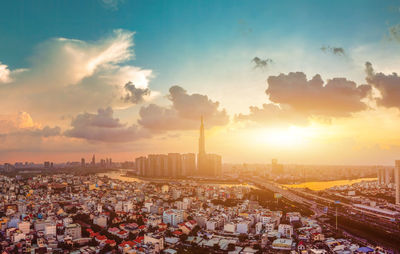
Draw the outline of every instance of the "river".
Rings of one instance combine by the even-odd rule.
[[[343,180],[325,181],[321,181],[307,182],[296,184],[292,184],[282,185],[289,188],[307,188],[312,190],[317,191],[328,189],[335,186],[352,185],[352,184],[364,181],[375,181],[378,179],[374,178],[358,178],[360,179],[347,180]]]
[[[142,179],[137,177],[125,176],[124,175],[125,172],[123,170],[121,171],[114,171],[106,173],[99,173],[96,175],[101,176],[106,176],[112,179],[117,179],[122,181],[133,182],[149,182],[150,180],[150,179]],[[241,183],[237,183],[209,182],[205,180],[198,181],[196,181],[207,185],[225,187],[244,187],[253,188],[257,189],[257,187],[251,184]],[[158,182],[166,182],[164,183],[174,182],[174,180],[172,179],[165,179],[159,178],[161,179],[154,178],[156,179],[151,179],[152,180],[151,181]],[[190,179],[186,180],[178,179],[180,180],[175,180],[180,182],[185,181],[189,182],[191,181],[195,181],[197,180],[192,180]]]

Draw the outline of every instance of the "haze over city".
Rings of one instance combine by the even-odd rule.
[[[46,1],[34,2],[8,1],[0,11],[0,97],[0,163],[23,161],[41,162],[48,159],[57,162],[78,160],[82,156],[90,157],[93,153],[119,161],[129,160],[148,153],[195,152],[200,116],[204,115],[208,149],[224,156],[224,162],[239,163],[246,162],[265,163],[276,157],[287,163],[317,164],[392,165],[400,152],[398,135],[400,80],[397,74],[400,48],[398,33],[399,7],[396,1],[327,1],[283,2],[264,1],[238,2],[233,5],[228,1],[178,1],[149,4],[139,1],[111,1]]]

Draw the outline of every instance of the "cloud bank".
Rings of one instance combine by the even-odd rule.
[[[121,30],[116,30],[109,36],[94,42],[87,42],[73,39],[59,38],[51,39],[37,46],[33,55],[30,59],[30,67],[25,71],[15,74],[11,81],[9,70],[4,67],[0,67],[2,80],[9,82],[0,86],[0,96],[5,99],[0,101],[0,107],[6,112],[11,112],[17,110],[28,111],[32,114],[39,115],[46,119],[59,117],[65,115],[75,115],[80,112],[85,111],[93,112],[100,107],[126,107],[126,102],[120,99],[126,96],[130,88],[124,85],[131,81],[137,89],[148,90],[148,83],[152,76],[152,71],[131,65],[134,56],[133,45],[133,32]],[[132,95],[128,95],[130,100]]]
[[[104,109],[100,108],[96,113],[85,113],[79,114],[72,120],[71,124],[72,128],[64,132],[64,135],[71,137],[89,140],[90,141],[96,141],[116,143],[121,142],[131,142],[140,138],[149,137],[149,133],[145,130],[141,129],[136,125],[127,126],[126,124],[121,124],[118,118],[113,118],[113,110],[109,107]]]
[[[126,94],[122,99],[126,102],[131,102],[129,103],[136,104],[141,103],[145,101],[145,99],[149,97],[151,92],[150,89],[146,88],[138,88],[131,82],[127,82],[124,87],[127,93]]]
[[[329,53],[340,56],[345,56],[346,54],[344,48],[340,47],[323,46],[319,49],[325,53]]]
[[[268,87],[265,91],[272,103],[268,104],[264,104],[262,108],[251,106],[249,115],[241,114],[236,117],[237,120],[250,120],[260,122],[276,122],[280,123],[285,122],[289,124],[302,124],[307,123],[307,119],[314,116],[319,117],[347,117],[354,113],[368,109],[367,104],[362,100],[369,96],[371,92],[371,85],[363,85],[357,86],[356,83],[345,78],[335,78],[328,80],[325,84],[320,75],[316,75],[308,81],[306,75],[302,72],[292,72],[287,74],[281,74],[277,76],[271,76],[267,79]]]
[[[269,64],[273,63],[273,60],[269,58],[263,59],[262,59],[258,57],[254,57],[252,60],[252,61],[255,65],[254,67],[255,69],[258,68],[262,69],[267,68]]]
[[[380,97],[376,99],[378,105],[381,106],[390,108],[392,107],[400,109],[400,78],[397,73],[394,73],[387,75],[383,73],[376,73],[373,68],[371,62],[366,62],[365,67],[367,76],[366,79],[367,83],[376,88],[380,93]]]
[[[169,107],[165,107],[152,104],[141,108],[139,113],[140,117],[138,123],[145,128],[155,131],[197,129],[199,126],[199,121],[201,116],[203,116],[206,122],[208,127],[228,124],[229,118],[225,110],[226,109],[219,109],[219,102],[215,102],[209,99],[207,95],[195,94],[188,94],[186,90],[179,86],[172,86],[169,90],[169,94],[167,97],[173,104]]]

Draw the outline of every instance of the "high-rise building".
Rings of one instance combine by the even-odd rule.
[[[214,154],[207,154],[205,150],[205,143],[204,126],[203,117],[201,117],[200,131],[199,142],[199,148],[197,160],[197,173],[201,175],[208,176],[215,176],[221,174],[222,162],[221,156]]]
[[[140,176],[144,176],[145,174],[147,161],[146,157],[142,156],[135,159],[135,166],[137,171]]]
[[[96,162],[95,164],[95,156],[94,153],[91,161],[91,165],[94,166],[95,166]]]
[[[181,155],[178,153],[168,153],[168,168],[171,174],[170,175],[170,176],[175,177],[181,176],[182,166]]]
[[[156,176],[157,167],[157,163],[158,155],[154,154],[149,154],[147,158],[147,163],[148,167],[146,173],[145,171],[145,176],[149,177],[153,177]]]
[[[85,167],[86,166],[85,159],[83,158],[81,158],[81,167]]]
[[[156,160],[156,170],[155,175],[159,177],[168,176],[169,176],[168,167],[168,155],[160,154],[158,154]]]
[[[207,154],[207,167],[208,175],[212,176],[216,176],[221,175],[222,165],[222,158],[220,155],[214,154]]]
[[[379,185],[383,185],[384,183],[384,169],[382,168],[378,168],[377,173],[377,180]]]
[[[396,205],[400,205],[400,160],[396,160],[395,163],[394,176],[395,174],[395,182],[396,188],[395,192],[396,201]]]
[[[389,184],[392,183],[392,176],[393,170],[390,168],[385,168],[385,172],[384,181],[387,186]]]
[[[271,164],[271,173],[276,175],[284,173],[283,172],[283,165],[278,163],[278,160],[276,159],[272,159]]]
[[[197,168],[198,172],[200,175],[204,175],[206,174],[207,166],[207,158],[205,150],[205,143],[204,128],[203,117],[201,117],[200,131],[199,140],[199,145],[197,161]]]
[[[196,157],[194,153],[186,153],[188,154],[184,154],[181,156],[182,160],[182,176],[193,175],[196,169]]]

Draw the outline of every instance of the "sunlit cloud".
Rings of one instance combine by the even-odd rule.
[[[96,110],[100,107],[113,106],[120,107],[128,105],[120,98],[126,96],[125,84],[132,81],[138,88],[147,89],[152,75],[152,71],[129,65],[134,56],[133,45],[133,32],[121,30],[115,30],[109,37],[93,42],[87,42],[75,39],[59,38],[52,39],[39,45],[30,59],[31,66],[11,80],[5,75],[8,84],[0,86],[0,95],[5,99],[0,101],[0,105],[4,110],[9,111],[17,109],[23,111],[29,110],[29,112],[40,117],[52,118],[56,120],[65,115],[74,115],[85,110],[90,111]]]

